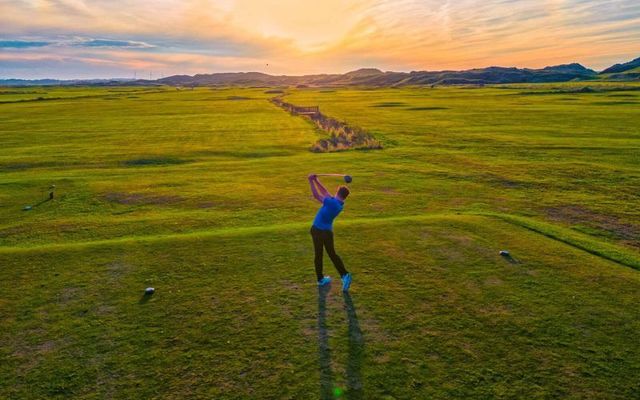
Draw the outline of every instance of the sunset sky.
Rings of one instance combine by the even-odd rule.
[[[97,78],[120,77],[156,78],[167,75],[238,71],[258,71],[274,74],[336,73],[366,67],[398,71],[460,69],[491,66],[539,67],[577,61],[596,70],[618,62],[625,62],[640,56],[640,0],[470,0],[441,1],[431,0],[333,0],[313,1],[291,0],[270,1],[248,0],[95,0],[0,0],[0,78]]]

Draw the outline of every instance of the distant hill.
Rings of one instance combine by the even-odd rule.
[[[640,67],[640,57],[626,63],[616,64],[602,71],[601,74],[619,73],[629,71],[637,68]]]
[[[377,86],[381,87],[392,86],[448,84],[487,84],[512,83],[557,82],[569,81],[576,79],[595,79],[598,73],[579,64],[567,64],[537,69],[525,69],[498,67],[493,67],[460,71],[439,71],[385,72],[372,68],[365,68],[343,74],[329,74],[294,76],[275,76],[257,72],[200,74],[192,76],[184,75],[177,75],[160,79],[156,82],[169,85],[198,86],[308,86],[312,87],[325,86]]]
[[[640,80],[640,58],[637,58],[629,62],[620,64],[616,64],[604,70],[600,74],[601,79],[613,80],[627,81],[634,80]]]

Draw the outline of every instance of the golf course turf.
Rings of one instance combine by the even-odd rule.
[[[95,87],[0,89],[0,386],[0,399],[74,398],[343,399],[634,399],[640,394],[640,194],[640,84],[579,82],[563,84],[383,89],[290,89],[282,97],[293,104],[320,107],[321,113],[365,130],[383,143],[384,149],[313,153],[309,146],[326,136],[311,123],[270,103],[270,88],[243,88]],[[309,228],[318,205],[310,198],[307,173],[349,173],[351,194],[335,224],[336,249],[355,278],[349,296],[341,293],[339,277],[325,256],[325,272],[335,279],[328,291],[317,290]],[[320,178],[331,191],[344,183],[340,178]],[[54,200],[47,201],[50,185],[56,185]],[[146,287],[155,287],[154,295],[144,296]]]

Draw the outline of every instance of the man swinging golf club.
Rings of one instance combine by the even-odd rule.
[[[339,273],[342,279],[342,287],[343,291],[348,291],[352,280],[351,274],[346,270],[342,261],[335,251],[332,227],[333,221],[343,209],[344,203],[350,192],[348,188],[344,186],[340,186],[337,191],[335,196],[332,196],[324,186],[319,182],[317,174],[310,174],[308,178],[313,197],[322,204],[316,215],[310,231],[313,240],[315,256],[314,261],[317,278],[318,282],[318,286],[325,286],[331,282],[331,277],[323,275],[323,248],[325,249],[335,267]]]

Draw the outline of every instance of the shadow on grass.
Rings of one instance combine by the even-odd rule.
[[[343,294],[348,321],[348,329],[349,341],[348,339],[349,350],[346,370],[347,380],[347,384],[346,399],[364,399],[361,375],[361,369],[363,361],[364,351],[364,342],[362,332],[360,328],[355,306],[349,292],[343,292]]]
[[[503,254],[502,257],[504,259],[508,262],[512,264],[519,264],[520,262],[509,254]]]
[[[362,332],[360,328],[355,306],[349,292],[344,292],[343,294],[348,323],[348,355],[346,369],[346,390],[344,394],[346,399],[364,399],[361,371],[364,354],[364,342]],[[331,368],[331,353],[328,341],[329,337],[326,320],[326,299],[330,290],[330,286],[318,287],[318,328],[319,350],[320,385],[320,398],[324,400],[341,397],[342,391],[338,388],[333,386],[333,372]]]
[[[324,400],[327,399],[333,399],[333,374],[331,368],[331,361],[330,350],[328,340],[328,332],[326,322],[326,299],[330,289],[330,285],[318,287],[318,329],[319,351],[320,383],[320,398]]]
[[[29,211],[35,208],[52,200],[51,198],[47,198],[31,206],[27,206],[23,208],[23,211]]]
[[[154,295],[152,294],[146,294],[146,293],[142,295],[138,303],[140,304],[144,304],[148,302],[151,298]]]
[[[39,206],[52,200],[51,198],[47,198],[43,200],[38,203],[33,205],[32,207],[34,208]]]

